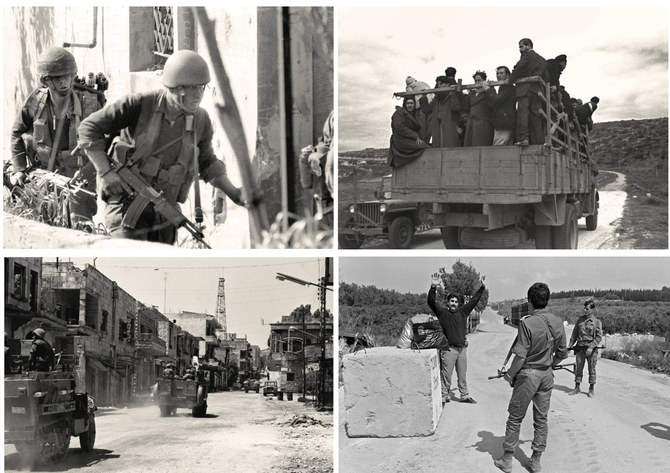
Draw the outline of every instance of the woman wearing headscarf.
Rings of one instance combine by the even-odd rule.
[[[404,98],[402,107],[396,106],[396,111],[392,114],[391,122],[392,134],[390,140],[390,145],[388,159],[388,164],[393,167],[399,167],[419,157],[429,145],[426,143],[428,130],[426,126],[426,121],[425,116],[421,111],[416,109],[416,102],[413,96],[409,96]]]

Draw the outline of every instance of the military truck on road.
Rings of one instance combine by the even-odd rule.
[[[161,417],[175,416],[178,408],[191,409],[192,417],[205,417],[207,409],[207,384],[199,372],[195,379],[159,379],[152,389],[152,398],[158,405]]]
[[[393,168],[392,191],[394,198],[417,204],[430,204],[433,225],[440,228],[445,247],[449,249],[469,248],[512,248],[533,239],[537,249],[574,249],[578,247],[578,218],[586,217],[586,230],[595,230],[598,222],[598,193],[595,182],[596,169],[590,153],[587,130],[581,130],[578,123],[569,121],[565,113],[557,109],[550,98],[550,87],[539,76],[520,80],[540,82],[543,88],[540,95],[544,104],[541,114],[544,118],[546,129],[545,143],[540,145],[439,148],[429,148],[418,158],[402,166]],[[455,89],[451,86],[446,88],[425,90],[420,93],[444,93]],[[402,97],[416,93],[397,92],[396,96]],[[465,89],[477,87],[466,84]]]
[[[29,464],[36,463],[48,464],[61,461],[66,457],[72,436],[78,437],[82,451],[89,452],[93,449],[96,437],[95,414],[96,407],[94,399],[85,392],[77,392],[74,373],[63,370],[63,365],[57,366],[56,370],[47,372],[29,371],[24,369],[25,364],[20,359],[20,355],[16,355],[17,360],[13,360],[11,367],[5,374],[5,419],[4,442],[15,446],[16,450]],[[13,356],[10,351],[5,356]]]

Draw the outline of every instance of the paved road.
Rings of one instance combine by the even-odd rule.
[[[637,369],[622,363],[600,358],[598,362],[598,379],[595,398],[591,399],[584,394],[573,396],[566,395],[574,386],[572,373],[564,371],[555,371],[555,387],[551,399],[548,446],[542,460],[544,472],[635,473],[664,473],[670,470],[670,377]],[[451,402],[443,411],[435,434],[428,437],[386,439],[366,438],[348,438],[344,431],[342,402],[339,431],[339,472],[358,471],[376,473],[453,471],[461,473],[500,472],[493,465],[493,459],[500,456],[511,389],[502,379],[487,380],[500,366],[515,335],[515,329],[503,325],[498,315],[487,309],[482,315],[482,324],[478,333],[469,336],[467,379],[471,394],[479,403],[474,405]],[[520,463],[531,455],[532,428],[532,407],[522,425],[520,446],[512,469],[518,473],[527,471]]]
[[[84,454],[79,447],[78,439],[73,437],[68,457],[61,463],[38,468],[34,471],[66,471],[151,473],[204,472],[213,471],[230,473],[302,471],[312,473],[324,473],[333,471],[332,413],[320,413],[298,401],[281,401],[255,393],[228,392],[210,394],[208,413],[205,418],[192,418],[190,410],[179,409],[176,417],[160,417],[157,406],[113,410],[101,409],[96,417],[97,437],[94,450]],[[27,471],[13,445],[5,445],[5,472]],[[321,423],[314,425],[299,424],[294,427],[289,425],[291,420],[303,414]]]
[[[619,247],[616,229],[622,216],[627,195],[625,191],[625,178],[623,174],[610,171],[603,171],[617,175],[617,180],[599,190],[600,199],[599,216],[599,224],[597,229],[593,231],[586,230],[585,218],[579,220],[579,249],[615,249]],[[439,229],[417,234],[413,237],[412,249],[445,249]],[[365,243],[364,249],[389,249],[388,241],[384,239],[376,239]],[[534,241],[529,241],[515,249],[535,249]]]

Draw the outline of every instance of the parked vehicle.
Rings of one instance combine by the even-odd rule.
[[[72,436],[78,437],[82,452],[89,452],[93,449],[96,437],[95,412],[96,408],[94,399],[85,392],[77,392],[74,374],[59,363],[53,371],[46,372],[30,371],[25,369],[27,364],[20,355],[12,355],[11,350],[5,356],[12,356],[11,368],[5,375],[5,423],[4,440],[6,444],[12,444],[28,464],[37,462],[47,464],[63,460],[67,455]]]
[[[595,230],[597,226],[599,197],[595,181],[596,167],[590,153],[587,130],[572,122],[551,103],[549,85],[537,77],[521,80],[540,82],[543,87],[542,97],[544,104],[542,114],[547,118],[545,144],[524,146],[493,146],[426,149],[420,157],[402,166],[393,169],[392,193],[395,198],[418,205],[430,202],[433,226],[440,227],[445,247],[450,249],[467,248],[512,248],[533,239],[537,249],[576,249],[578,245],[578,218],[586,217],[586,230]],[[421,92],[443,93],[453,88],[448,88]],[[405,96],[411,93],[399,92],[395,96]],[[475,88],[474,84],[462,88]]]
[[[243,385],[245,393],[247,393],[251,390],[257,392],[255,393],[259,393],[260,389],[260,381],[256,379],[248,379],[244,381]]]
[[[272,395],[277,395],[277,382],[275,381],[265,381],[263,385],[262,392],[263,396]]]
[[[391,247],[403,249],[410,248],[414,233],[433,229],[430,211],[430,205],[409,201],[405,199],[393,198],[391,187],[392,175],[382,177],[378,188],[375,192],[376,200],[360,201],[354,198],[355,202],[348,205],[340,223],[338,234],[339,247],[343,249],[358,249],[368,238],[382,237],[387,238]],[[355,189],[358,184],[354,182]],[[355,190],[354,196],[358,195]]]

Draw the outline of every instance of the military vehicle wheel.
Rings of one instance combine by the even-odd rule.
[[[168,406],[159,406],[160,410],[160,416],[162,417],[166,417],[170,415],[170,407]]]
[[[39,447],[39,460],[44,464],[56,463],[61,461],[66,457],[70,443],[70,433],[68,427],[63,425],[59,425],[51,427],[47,433],[43,431],[41,436],[38,440]]]
[[[570,204],[566,204],[565,217],[564,225],[553,227],[553,247],[556,249],[577,249],[578,245],[578,220],[577,211],[574,205]]]
[[[415,228],[411,219],[405,216],[401,216],[394,219],[389,226],[388,239],[391,248],[406,249],[410,247]]]
[[[81,449],[85,452],[89,452],[93,450],[95,442],[96,436],[96,431],[95,416],[92,414],[90,414],[89,427],[87,431],[79,435],[79,440]]]
[[[206,403],[203,404],[192,408],[192,416],[195,417],[203,417],[206,415],[207,405]]]
[[[170,410],[170,414],[168,415],[172,416],[176,416],[177,412],[177,407],[172,407]]]
[[[538,225],[535,229],[535,245],[536,249],[553,249],[552,238],[552,227],[547,225]]]
[[[256,393],[259,393],[259,389],[258,386],[255,390]]]
[[[458,239],[459,233],[459,227],[450,226],[440,227],[440,229],[444,245],[446,249],[460,249],[461,247]]]
[[[359,249],[365,240],[355,235],[345,234],[340,234],[338,237],[339,248],[344,249]],[[349,217],[345,222],[342,227],[347,229],[352,228],[356,225],[353,217]]]
[[[589,231],[593,231],[597,229],[598,223],[598,210],[596,209],[595,213],[586,217],[586,229]]]

